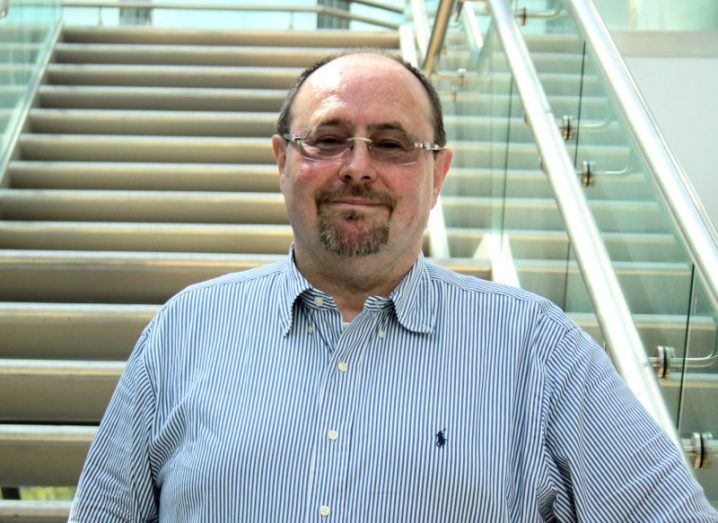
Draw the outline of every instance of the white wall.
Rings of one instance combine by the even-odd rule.
[[[632,32],[628,33],[614,33],[614,38],[641,92],[672,151],[693,185],[715,227],[718,229],[718,32],[708,33],[666,33]]]

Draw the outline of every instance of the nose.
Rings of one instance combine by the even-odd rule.
[[[352,146],[345,154],[340,171],[341,178],[346,182],[353,181],[356,183],[367,183],[372,181],[376,178],[377,174],[374,163],[371,157],[369,149],[370,139],[359,137],[355,137],[352,142]]]

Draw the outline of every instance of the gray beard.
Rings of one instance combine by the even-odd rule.
[[[358,234],[358,238],[353,239],[342,233],[331,218],[325,214],[320,212],[318,222],[321,244],[331,253],[336,255],[350,257],[372,255],[377,253],[387,245],[389,237],[389,225],[385,222],[373,225],[368,230]],[[349,210],[333,218],[337,220],[356,221],[364,219],[359,213]]]
[[[352,184],[331,190],[319,191],[315,196],[316,203],[318,210],[318,224],[321,244],[332,254],[349,257],[373,255],[382,250],[388,243],[390,230],[388,221],[373,222],[370,218],[354,210],[347,210],[336,213],[327,210],[323,205],[341,197],[361,197],[385,206],[388,210],[391,217],[396,203],[394,199],[386,193],[374,190],[364,185],[358,184]],[[349,235],[342,233],[341,222],[356,222],[359,227],[365,225],[365,231],[354,231]]]

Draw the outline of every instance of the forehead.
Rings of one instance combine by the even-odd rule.
[[[298,92],[292,107],[292,130],[296,132],[315,126],[323,122],[338,120],[351,123],[355,128],[367,128],[397,123],[407,131],[431,139],[431,107],[428,95],[420,81],[402,65],[385,56],[369,54],[358,54],[338,58],[321,67],[308,78]]]

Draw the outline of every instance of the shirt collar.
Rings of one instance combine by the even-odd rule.
[[[415,264],[390,295],[386,298],[377,298],[382,301],[387,300],[393,303],[394,309],[398,322],[407,330],[418,333],[429,333],[433,332],[436,320],[435,293],[429,277],[422,252],[420,253]],[[312,286],[300,272],[295,264],[292,245],[289,251],[289,255],[286,265],[283,285],[280,297],[280,320],[283,336],[287,335],[292,328],[294,304],[303,293],[313,290]]]

